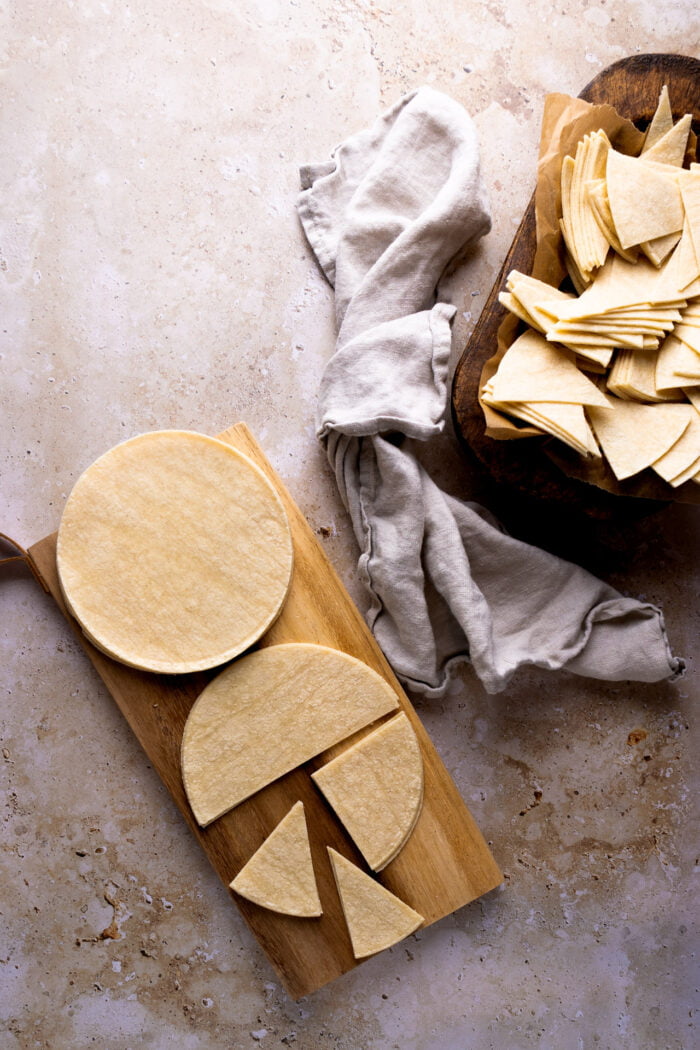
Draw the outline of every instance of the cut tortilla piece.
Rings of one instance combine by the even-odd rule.
[[[660,458],[679,438],[690,422],[690,413],[694,411],[691,405],[673,403],[647,404],[610,398],[612,411],[591,407],[588,411],[590,422],[605,457],[618,480],[623,480],[645,469]]]
[[[665,306],[673,308],[687,300],[677,289],[677,276],[674,252],[668,261],[658,269],[643,257],[631,264],[614,253],[598,272],[595,280],[581,295],[568,301],[554,301],[543,304],[543,308],[552,313],[558,321],[579,321],[597,317],[606,317],[614,312],[623,311],[634,312],[640,308]]]
[[[527,330],[515,340],[505,353],[491,382],[491,392],[493,399],[501,403],[512,402],[567,402],[577,404],[595,404],[605,407],[606,403],[605,395],[588,379],[580,371],[569,355],[535,331]]]
[[[669,482],[673,488],[678,487],[688,481],[695,479],[700,468],[700,456],[698,459],[683,471],[671,479]]]
[[[268,836],[230,884],[231,888],[240,895],[264,908],[283,914],[308,918],[321,916],[322,909],[314,872],[303,803],[298,801]]]
[[[380,871],[397,855],[412,832],[421,810],[423,795],[423,762],[419,743],[407,716],[402,711],[312,774],[313,779],[335,811],[368,864],[374,871]]]
[[[642,149],[642,155],[649,149],[673,127],[673,117],[667,84],[662,86],[655,112],[648,127]]]
[[[674,334],[669,334],[659,348],[656,365],[655,383],[658,391],[664,391],[676,387],[700,384],[700,356],[682,341],[676,338]]]
[[[593,215],[603,235],[615,252],[630,262],[636,261],[637,253],[636,247],[627,250],[622,247],[616,232],[610,209],[605,177],[587,182],[586,189],[587,198]]]
[[[607,384],[608,390],[620,397],[646,402],[654,403],[670,400],[681,400],[682,396],[677,389],[673,390],[660,391],[657,384],[658,349],[638,351],[622,351],[618,353],[609,374]]]
[[[689,423],[677,441],[660,457],[652,463],[652,468],[665,480],[675,486],[682,483],[695,473],[698,468],[695,464],[700,456],[700,415],[691,404],[689,416]]]
[[[540,433],[552,435],[573,448],[582,455],[587,456],[599,457],[600,453],[593,434],[587,422],[583,406],[579,404],[544,402],[536,404],[525,402],[510,402],[500,403],[491,399],[488,384],[481,393],[484,402],[535,427]]]
[[[185,724],[182,743],[182,768],[184,785],[191,808],[199,824],[205,826],[271,782],[400,706],[397,695],[384,679],[366,664],[343,652],[310,643],[291,643],[265,647],[238,659],[217,675],[205,688],[193,706]]]
[[[599,130],[585,135],[578,143],[575,155],[570,188],[570,211],[569,224],[572,236],[570,247],[584,276],[590,276],[605,260],[610,245],[596,218],[587,193],[587,185],[604,177],[606,170],[606,160],[610,145],[606,133]]]
[[[539,280],[516,271],[511,271],[507,279],[507,287],[513,298],[518,302],[521,311],[519,316],[538,331],[545,332],[554,324],[555,318],[540,306],[547,300],[553,301],[571,299],[572,295],[555,288]]]
[[[192,431],[152,431],[127,440],[104,454],[80,476],[66,502],[58,531],[57,566],[62,590],[68,607],[92,642],[109,655],[130,666],[165,674],[189,673],[221,665],[251,646],[276,618],[288,594],[293,558],[291,532],[282,502],[265,475],[252,461],[224,442]]]
[[[700,170],[683,171],[680,183],[680,189],[687,228],[693,247],[696,262],[700,263]]]
[[[656,267],[660,267],[676,246],[682,233],[679,231],[674,233],[659,237],[651,241],[641,243],[639,247],[647,257]]]
[[[692,299],[682,311],[679,323],[695,327],[700,327],[700,302]]]
[[[696,354],[700,355],[700,327],[681,323],[675,326],[673,330],[673,335],[692,349]]]
[[[612,149],[608,151],[606,175],[607,189],[611,212],[617,235],[623,248],[628,248],[681,230],[683,225],[683,205],[678,184],[672,177],[646,161],[622,154]]]
[[[411,934],[423,924],[424,918],[366,873],[331,847],[327,847],[355,958],[365,958],[392,946]]]
[[[700,260],[696,252],[690,224],[686,216],[681,236],[677,245],[667,264],[669,277],[678,290],[678,294],[684,296],[687,300],[700,293]]]
[[[682,117],[647,149],[645,148],[641,156],[645,162],[650,161],[671,165],[680,168],[683,164],[692,123],[692,114],[687,113]]]

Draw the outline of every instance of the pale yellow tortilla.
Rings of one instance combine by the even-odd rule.
[[[700,456],[693,463],[671,479],[670,483],[672,487],[676,488],[688,481],[693,480],[697,477],[697,473],[700,468]]]
[[[486,403],[530,424],[542,433],[550,434],[569,445],[583,456],[600,457],[600,452],[590,427],[587,422],[583,406],[578,404],[551,402],[532,403],[524,402],[493,402],[486,387],[482,395]]]
[[[493,400],[502,404],[509,402],[560,402],[606,405],[605,397],[598,389],[578,368],[570,356],[564,351],[533,330],[525,330],[506,351],[491,382],[491,394]]]
[[[392,946],[411,934],[423,924],[424,918],[370,876],[329,846],[328,851],[355,958],[364,958]]]
[[[684,171],[680,180],[680,190],[685,217],[686,227],[693,247],[696,264],[700,264],[700,170]]]
[[[646,133],[642,150],[642,155],[647,151],[673,127],[673,116],[667,84],[662,86],[656,109]]]
[[[596,275],[595,281],[579,297],[565,301],[553,301],[542,305],[560,321],[577,321],[598,317],[608,317],[614,313],[630,312],[639,314],[639,306],[657,309],[661,306],[673,308],[686,300],[676,287],[677,277],[674,260],[675,254],[659,269],[642,257],[635,263],[631,263],[613,253]]]
[[[611,146],[605,132],[597,131],[585,135],[579,142],[575,154],[569,194],[570,224],[572,240],[569,246],[583,275],[588,277],[603,264],[609,248],[609,243],[596,218],[587,194],[587,183],[599,180],[605,175],[607,154]]]
[[[671,177],[648,162],[628,156],[611,149],[608,153],[606,175],[608,198],[616,232],[623,249],[681,230],[683,223],[683,206],[678,185]]]
[[[662,391],[676,387],[700,384],[700,356],[682,341],[676,338],[674,334],[670,334],[661,345],[657,356],[655,382],[658,391]]]
[[[695,295],[700,295],[700,258],[696,253],[690,222],[686,216],[680,239],[667,264],[669,277],[677,289],[679,295],[687,300]]]
[[[646,256],[656,267],[660,267],[670,254],[677,244],[682,233],[678,231],[647,242],[642,242],[639,246]]]
[[[653,161],[679,167],[683,164],[689,136],[692,124],[692,114],[685,114],[654,143],[649,148],[645,148],[642,154],[643,161]]]
[[[658,390],[656,378],[657,370],[658,351],[653,349],[640,351],[622,351],[618,353],[609,374],[607,384],[608,390],[621,397],[652,403],[668,400],[669,395]]]
[[[190,431],[158,431],[139,435],[108,451],[82,474],[68,497],[58,530],[57,565],[62,590],[68,606],[88,637],[100,648],[125,664],[161,673],[186,673],[221,665],[251,646],[276,618],[287,595],[292,569],[292,541],[287,517],[278,495],[256,465],[224,442]]]
[[[692,406],[688,404],[665,403],[652,405],[610,398],[613,411],[591,407],[588,412],[591,425],[605,457],[618,480],[623,480],[643,470],[659,459],[676,441],[689,424]]]
[[[677,441],[660,457],[652,463],[652,468],[665,480],[675,487],[687,480],[695,473],[700,465],[696,463],[700,456],[700,414],[691,404],[689,415],[689,423]]]
[[[547,332],[555,322],[555,318],[540,306],[547,300],[553,301],[571,299],[572,295],[553,288],[545,283],[516,271],[511,271],[507,279],[507,284],[511,297],[515,302],[511,304],[510,300],[503,301],[505,305],[538,331]],[[513,308],[519,304],[520,311]]]
[[[284,914],[308,918],[321,916],[322,910],[313,865],[303,802],[298,801],[264,841],[229,885],[236,893],[265,908]]]
[[[700,327],[696,325],[688,325],[681,323],[674,327],[673,331],[673,335],[692,349],[699,357],[700,364]]]
[[[187,719],[182,739],[182,772],[187,797],[198,823],[205,826],[268,784],[398,707],[398,697],[385,680],[369,666],[349,655],[326,647],[301,642],[266,647],[241,657],[214,678],[198,697]]]
[[[605,177],[589,181],[586,186],[586,192],[588,201],[593,217],[598,224],[602,234],[615,252],[631,262],[635,262],[637,255],[637,246],[627,250],[622,248],[617,235],[611,213]]]
[[[353,745],[313,774],[313,779],[335,811],[370,867],[379,872],[399,853],[415,826],[421,809],[423,797],[423,762],[419,742],[406,714],[401,712]]]

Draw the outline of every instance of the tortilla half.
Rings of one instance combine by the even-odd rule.
[[[191,709],[184,728],[181,757],[184,786],[198,824],[207,825],[268,784],[398,707],[398,695],[378,673],[356,658],[334,649],[308,643],[290,643],[262,648],[237,659],[207,685]]]

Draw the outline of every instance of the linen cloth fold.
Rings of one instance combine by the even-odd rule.
[[[337,341],[320,383],[316,430],[326,449],[360,548],[359,573],[369,595],[368,623],[397,676],[411,690],[437,697],[446,690],[453,668],[468,659],[488,693],[501,691],[518,668],[528,664],[608,680],[660,681],[682,674],[684,662],[671,654],[660,609],[623,596],[581,568],[507,535],[484,508],[456,499],[439,488],[416,456],[416,442],[426,442],[443,430],[448,397],[447,381],[455,307],[439,299],[440,281],[491,226],[488,198],[481,179],[476,129],[463,107],[444,93],[424,87],[403,97],[368,128],[344,141],[325,163],[302,167],[298,213],[307,238],[335,294]]]

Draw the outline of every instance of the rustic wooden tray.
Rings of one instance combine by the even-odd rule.
[[[225,886],[296,800],[301,799],[306,807],[313,857],[324,913],[320,919],[301,919],[276,914],[231,894],[291,996],[302,997],[356,966],[325,847],[329,844],[362,866],[360,856],[309,776],[332,752],[281,778],[205,829],[196,825],[186,798],[180,772],[180,745],[184,725],[192,704],[211,675],[160,676],[135,670],[112,660],[90,644],[62,602],[56,568],[56,537],[56,533],[32,546],[27,553],[31,568],[55,599]],[[274,484],[287,510],[293,535],[295,563],[290,593],[279,617],[261,641],[261,645],[305,641],[331,646],[357,657],[384,676],[395,689],[421,743],[425,774],[425,799],[418,823],[401,853],[379,874],[379,881],[432,923],[496,887],[503,878],[482,836],[404,692],[313,533],[248,429],[241,423],[218,436],[255,461]]]
[[[534,193],[479,318],[456,368],[452,388],[452,412],[455,430],[467,451],[474,455],[492,481],[511,495],[534,499],[542,506],[554,506],[596,519],[631,516],[679,498],[679,493],[649,470],[620,484],[611,475],[606,489],[585,482],[580,473],[580,461],[551,439],[496,440],[486,435],[484,419],[478,400],[481,372],[485,363],[496,351],[498,330],[507,313],[497,300],[511,269],[531,273],[536,244]],[[662,87],[667,83],[675,117],[691,111],[696,135],[700,129],[700,60],[675,54],[645,54],[624,59],[606,68],[586,86],[579,97],[594,104],[608,103],[642,130],[647,126],[655,110]],[[686,483],[684,498],[691,502],[700,502],[700,490],[695,483]],[[546,451],[557,447],[557,463]]]

